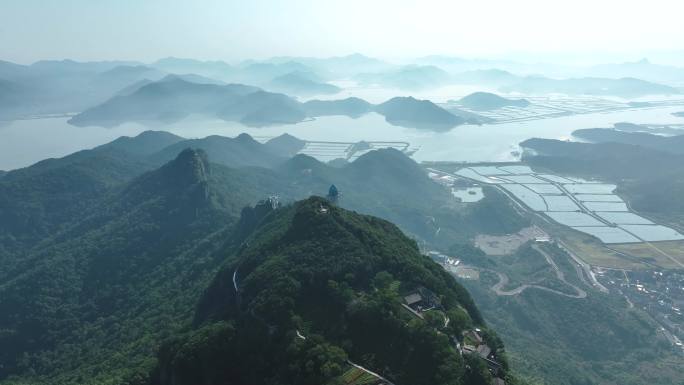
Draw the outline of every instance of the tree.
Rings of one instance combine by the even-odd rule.
[[[440,330],[443,328],[444,324],[444,317],[442,312],[433,310],[428,312],[424,313],[425,320],[427,324],[436,329]]]
[[[472,322],[470,318],[467,313],[463,309],[459,308],[448,310],[447,315],[450,321],[448,326],[450,334],[451,334],[460,338],[462,332],[471,326]]]

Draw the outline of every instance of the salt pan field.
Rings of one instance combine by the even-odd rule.
[[[575,194],[575,198],[582,202],[622,202],[622,200],[619,196],[610,194]]]
[[[540,184],[547,183],[533,176],[529,175],[515,175],[513,176],[509,176],[501,177],[504,179],[514,183],[525,184]]]
[[[594,236],[606,244],[623,243],[639,243],[641,240],[622,229],[616,227],[600,226],[594,227],[574,227],[574,229]]]
[[[518,184],[503,184],[502,187],[512,194],[530,208],[535,211],[547,211],[547,207],[545,202],[543,198],[538,194],[529,189],[522,185]]]
[[[684,236],[671,228],[659,225],[621,225],[620,227],[640,238],[643,240],[652,242],[661,241],[680,240],[684,240]]]
[[[470,168],[466,168],[456,171],[456,175],[464,177],[480,182],[490,184],[503,183],[489,178],[488,178]]]
[[[653,224],[653,222],[647,219],[633,213],[629,212],[596,212],[596,214],[605,220],[611,223],[616,224]]]
[[[567,183],[572,183],[575,181],[566,178],[550,174],[538,174],[537,176],[548,181],[558,183],[564,184]]]
[[[548,211],[581,211],[580,207],[576,205],[572,199],[567,196],[563,195],[546,195],[542,197],[546,203]]]
[[[610,212],[627,212],[628,210],[626,204],[623,202],[589,202],[585,201],[583,204],[589,211]]]
[[[501,167],[496,167],[500,170],[501,170],[514,174],[519,174],[517,175],[526,174],[532,174],[534,173],[532,169],[528,166],[499,166]]]
[[[481,175],[487,176],[494,175],[505,175],[510,174],[509,172],[498,168],[494,166],[478,166],[476,167],[471,167],[470,169]]]
[[[555,221],[559,223],[570,227],[581,226],[604,226],[604,223],[598,220],[592,216],[588,214],[581,212],[548,212],[545,214]]]
[[[630,211],[626,203],[617,195],[613,193],[617,186],[599,181],[588,181],[578,178],[548,174],[537,174],[526,165],[509,165],[507,166],[477,166],[463,168],[457,171],[455,175],[486,184],[497,185],[518,201],[533,211],[538,212],[560,224],[595,237],[605,244],[611,244],[684,240],[684,236],[675,230],[655,223]]]
[[[616,186],[612,184],[586,183],[577,183],[573,184],[566,184],[562,186],[569,192],[573,194],[611,194],[616,188]]]
[[[524,186],[539,194],[562,194],[562,192],[559,188],[552,184],[525,184]]]

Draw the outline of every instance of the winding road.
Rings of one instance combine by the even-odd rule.
[[[571,298],[583,299],[587,297],[586,291],[566,281],[564,274],[559,268],[548,253],[539,248],[536,244],[531,247],[544,256],[548,264],[554,269],[557,279],[576,290],[576,294],[570,294],[546,287],[534,284],[523,284],[511,290],[502,290],[508,284],[509,280],[508,276],[502,273],[491,270],[487,270],[497,274],[500,281],[490,288],[499,296],[511,296],[519,294],[529,288],[533,288],[550,292],[563,296]],[[578,271],[579,276],[583,278],[579,270]]]

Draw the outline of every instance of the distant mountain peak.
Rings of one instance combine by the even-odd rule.
[[[475,110],[492,110],[507,106],[527,107],[531,103],[525,99],[508,99],[492,93],[484,92],[474,92],[462,98],[459,102],[466,107]]]
[[[173,82],[190,83],[185,80],[180,76],[176,74],[169,74],[162,78],[159,82]]]
[[[206,152],[200,149],[186,148],[172,161],[164,167],[165,174],[177,180],[183,184],[190,185],[205,182],[207,181],[211,172],[209,161]]]
[[[395,97],[375,107],[375,111],[384,116],[387,121],[391,124],[409,127],[439,131],[445,131],[465,122],[463,118],[456,116],[443,108],[427,100],[422,100],[410,96],[406,97]]]
[[[253,137],[246,133],[240,133],[235,139],[239,141],[250,141],[248,142],[254,141]]]

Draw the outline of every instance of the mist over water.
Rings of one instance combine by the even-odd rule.
[[[212,135],[232,137],[245,133],[262,140],[288,133],[304,140],[349,142],[368,141],[407,141],[413,147],[420,147],[413,157],[416,161],[444,161],[489,162],[511,161],[517,159],[511,152],[517,150],[517,144],[532,137],[556,139],[570,139],[572,131],[583,128],[610,127],[615,123],[624,122],[651,124],[684,124],[684,118],[675,117],[671,113],[680,111],[681,107],[664,108],[597,113],[509,123],[477,125],[462,125],[444,133],[394,126],[386,122],[382,116],[371,113],[355,119],[342,116],[321,117],[296,124],[280,125],[258,128],[250,128],[238,123],[192,117],[174,124],[148,126],[135,123],[127,123],[114,128],[90,127],[77,127],[67,123],[68,118],[54,118],[17,120],[0,127],[0,170],[8,170],[28,166],[47,157],[58,157],[106,143],[120,136],[134,136],[146,130],[161,130],[170,132],[186,138],[200,138]]]

